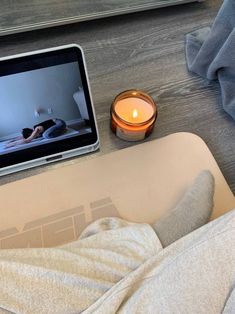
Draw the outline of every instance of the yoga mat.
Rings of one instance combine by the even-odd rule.
[[[151,141],[99,157],[85,160],[73,165],[66,166],[8,184],[0,186],[0,248],[49,247],[60,245],[77,239],[85,226],[97,219],[107,216],[114,216],[123,218],[130,221],[152,223],[167,211],[174,207],[197,175],[204,169],[208,169],[215,175],[216,187],[214,201],[213,219],[235,207],[235,199],[216,162],[208,148],[201,138],[193,134],[187,133],[176,133],[161,139]]]

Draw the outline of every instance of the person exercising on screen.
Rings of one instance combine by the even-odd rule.
[[[42,137],[46,139],[54,138],[61,135],[65,132],[66,128],[66,123],[61,119],[56,119],[58,118],[54,119],[50,119],[42,122],[34,126],[33,129],[28,128],[24,128],[22,131],[22,136],[18,138],[8,142],[6,145],[6,149],[17,145],[30,143],[33,140],[39,137]]]

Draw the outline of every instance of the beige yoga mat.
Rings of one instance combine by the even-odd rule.
[[[214,175],[216,182],[216,188],[214,200],[215,204],[212,219],[235,207],[235,199],[211,153],[202,139],[195,135],[188,133],[176,133],[164,138],[141,144],[99,157],[86,160],[76,164],[59,168],[28,178],[1,186],[0,191],[0,248],[38,247],[50,247],[60,245],[77,239],[79,235],[86,225],[99,218],[107,216],[114,216],[121,217],[130,221],[152,223],[164,213],[174,207],[185,191],[202,169],[210,169]]]

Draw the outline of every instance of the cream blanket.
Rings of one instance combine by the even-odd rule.
[[[134,224],[115,218],[108,218],[100,220],[89,226],[82,235],[80,240],[59,248],[4,250],[0,251],[0,313],[72,313],[122,313],[191,313],[233,313],[234,308],[235,262],[235,210],[234,210],[163,249],[159,240],[152,228],[146,224]]]

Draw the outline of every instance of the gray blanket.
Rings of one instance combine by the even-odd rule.
[[[188,68],[191,71],[196,73],[201,76],[210,80],[214,80],[218,79],[221,87],[222,103],[225,111],[235,120],[235,0],[225,0],[211,28],[203,28],[186,35],[186,57]]]

